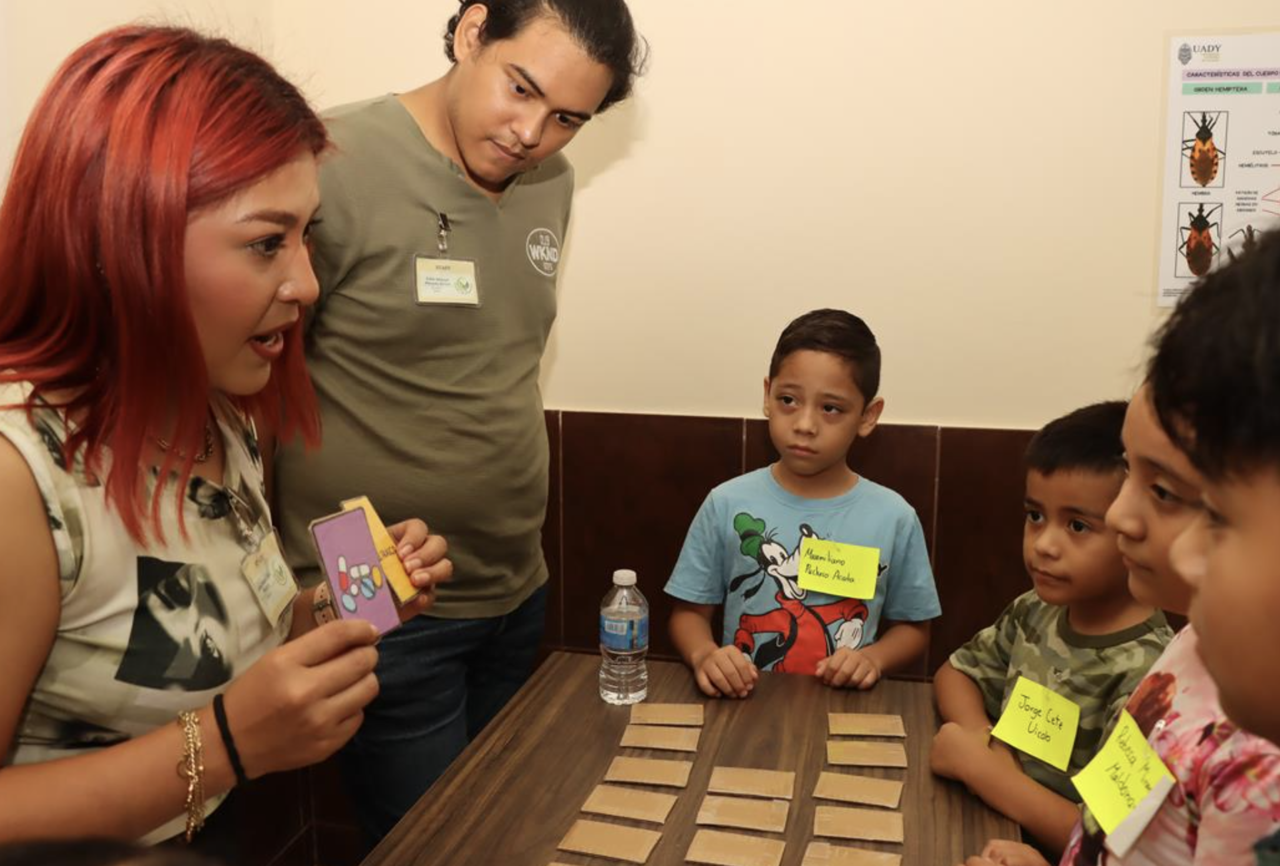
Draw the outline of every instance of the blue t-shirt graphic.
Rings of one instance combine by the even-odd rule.
[[[725,605],[722,645],[735,644],[762,669],[812,674],[818,662],[841,647],[857,648],[874,642],[882,616],[894,621],[925,621],[941,613],[919,519],[909,504],[893,491],[862,477],[850,492],[830,499],[806,499],[782,489],[767,466],[722,484],[709,493],[693,522],[665,592],[688,603]],[[798,586],[799,544],[807,536],[880,549],[880,562],[875,597],[868,600],[849,599],[803,590]]]

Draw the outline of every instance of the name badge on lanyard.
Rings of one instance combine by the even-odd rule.
[[[415,254],[415,299],[417,304],[479,307],[481,302],[476,263],[468,260],[449,256],[448,238],[451,228],[447,214],[441,212],[438,216],[437,255]]]
[[[247,555],[242,562],[241,570],[268,621],[274,626],[278,625],[286,611],[290,610],[299,590],[295,579],[283,556],[276,531],[272,530],[264,535],[257,549]]]

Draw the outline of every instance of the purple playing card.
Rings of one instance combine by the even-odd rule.
[[[310,528],[318,553],[320,562],[330,585],[335,605],[343,618],[361,618],[370,622],[383,634],[399,626],[400,622],[387,579],[381,570],[380,559],[363,510],[357,509],[329,516],[312,522]]]

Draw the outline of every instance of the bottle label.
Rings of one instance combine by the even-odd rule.
[[[619,652],[634,652],[647,649],[649,644],[648,617],[632,618],[614,618],[602,613],[600,617],[600,643],[608,649]]]

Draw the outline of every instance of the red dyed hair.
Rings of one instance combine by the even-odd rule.
[[[103,33],[67,58],[38,102],[21,140],[0,215],[0,381],[31,381],[33,402],[42,398],[61,406],[75,420],[67,446],[68,459],[83,450],[88,471],[99,476],[105,447],[111,452],[105,492],[134,539],[144,540],[147,515],[160,538],[158,497],[146,502],[141,455],[145,442],[168,417],[176,418],[175,443],[160,471],[180,470],[179,500],[200,447],[212,395],[184,284],[184,237],[189,215],[220,202],[307,152],[318,156],[329,144],[324,126],[299,92],[260,57],[228,42],[183,29],[131,26]],[[264,391],[237,403],[286,438],[300,432],[310,444],[319,440],[319,422],[315,395],[304,367],[301,323],[290,334]]]

